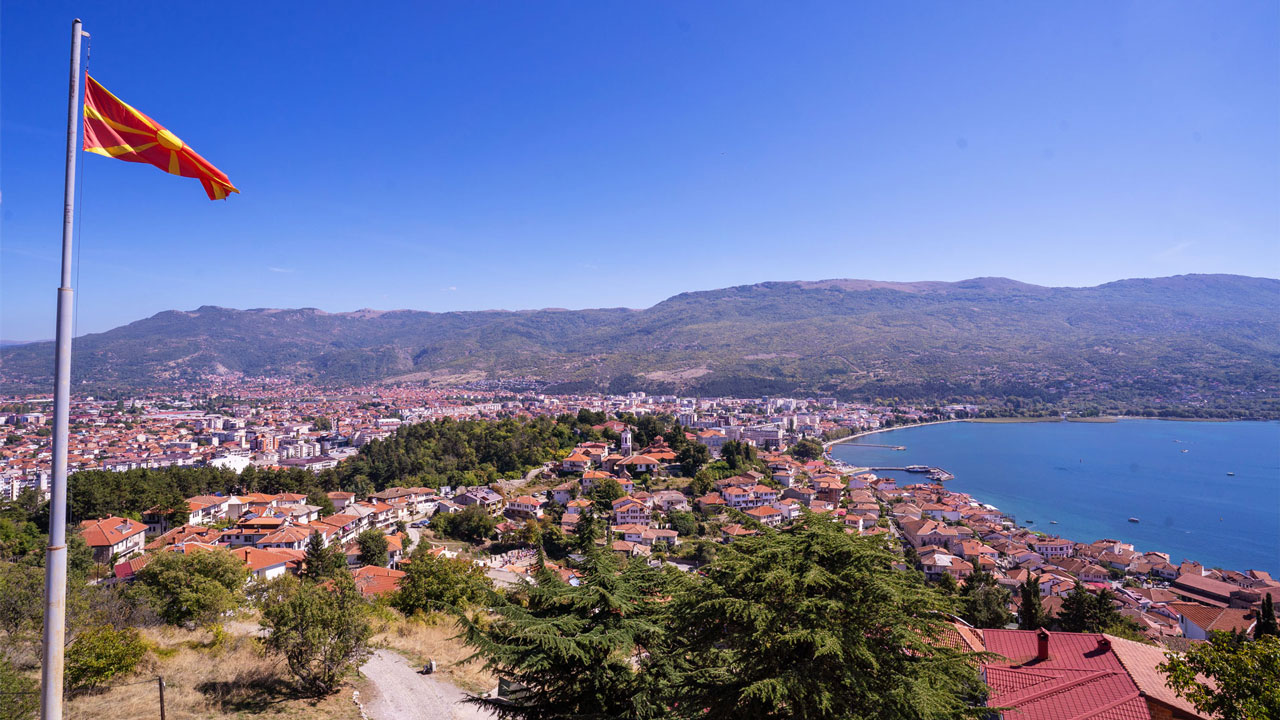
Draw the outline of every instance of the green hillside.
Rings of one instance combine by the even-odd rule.
[[[1216,274],[1122,281],[1089,288],[1045,288],[993,277],[950,283],[897,283],[851,280],[770,283],[680,294],[644,310],[616,309],[458,312],[372,311],[333,314],[312,309],[238,310],[206,306],[190,312],[171,311],[75,341],[76,381],[112,387],[167,385],[209,374],[273,375],[332,384],[390,380],[482,383],[521,377],[552,390],[677,391],[704,395],[806,393],[848,398],[969,399],[1012,395],[1040,399],[1155,405],[1264,406],[1280,386],[1280,280]],[[52,346],[48,342],[0,349],[0,382],[10,389],[47,387],[51,377]]]

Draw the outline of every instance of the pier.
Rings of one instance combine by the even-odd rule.
[[[888,472],[908,472],[921,474],[925,474],[927,479],[938,481],[945,481],[954,479],[954,475],[941,468],[936,467],[910,466],[908,467],[872,467],[864,468],[868,471],[875,472],[881,471]]]

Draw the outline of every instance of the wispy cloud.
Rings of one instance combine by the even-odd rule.
[[[1163,260],[1173,259],[1181,256],[1184,252],[1195,244],[1194,241],[1182,241],[1156,254],[1156,258]]]
[[[275,273],[292,273],[295,271],[289,268],[269,267],[268,266],[268,270]]]
[[[452,291],[456,291],[458,287],[454,286],[450,286],[445,290]]]

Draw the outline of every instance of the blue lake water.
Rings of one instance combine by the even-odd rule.
[[[946,485],[999,508],[1029,527],[1079,541],[1113,538],[1133,543],[1137,549],[1169,552],[1175,564],[1183,559],[1235,570],[1260,569],[1280,573],[1280,422],[1179,422],[1152,420],[1123,420],[1113,423],[953,423],[907,428],[875,434],[833,446],[833,456],[850,464],[867,467],[900,467],[917,464],[941,467],[957,476]],[[905,480],[924,481],[922,475],[898,472],[877,473]],[[903,445],[907,451],[858,446],[862,443]]]

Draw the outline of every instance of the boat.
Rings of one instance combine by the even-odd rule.
[[[1227,476],[1235,476],[1235,473],[1230,471],[1226,472]]]
[[[1135,517],[1132,517],[1128,518],[1128,521],[1132,523],[1138,523],[1140,522],[1139,518]]]
[[[1024,520],[1023,522],[1026,524],[1031,525],[1029,524],[1034,524],[1034,520]]]
[[[1050,521],[1050,524],[1058,524],[1058,521],[1054,520],[1056,521]]]
[[[929,466],[921,465],[909,465],[904,468],[906,472],[917,473],[926,473],[932,470]]]
[[[1187,449],[1182,449],[1181,451],[1182,453],[1186,453],[1190,451]]]

